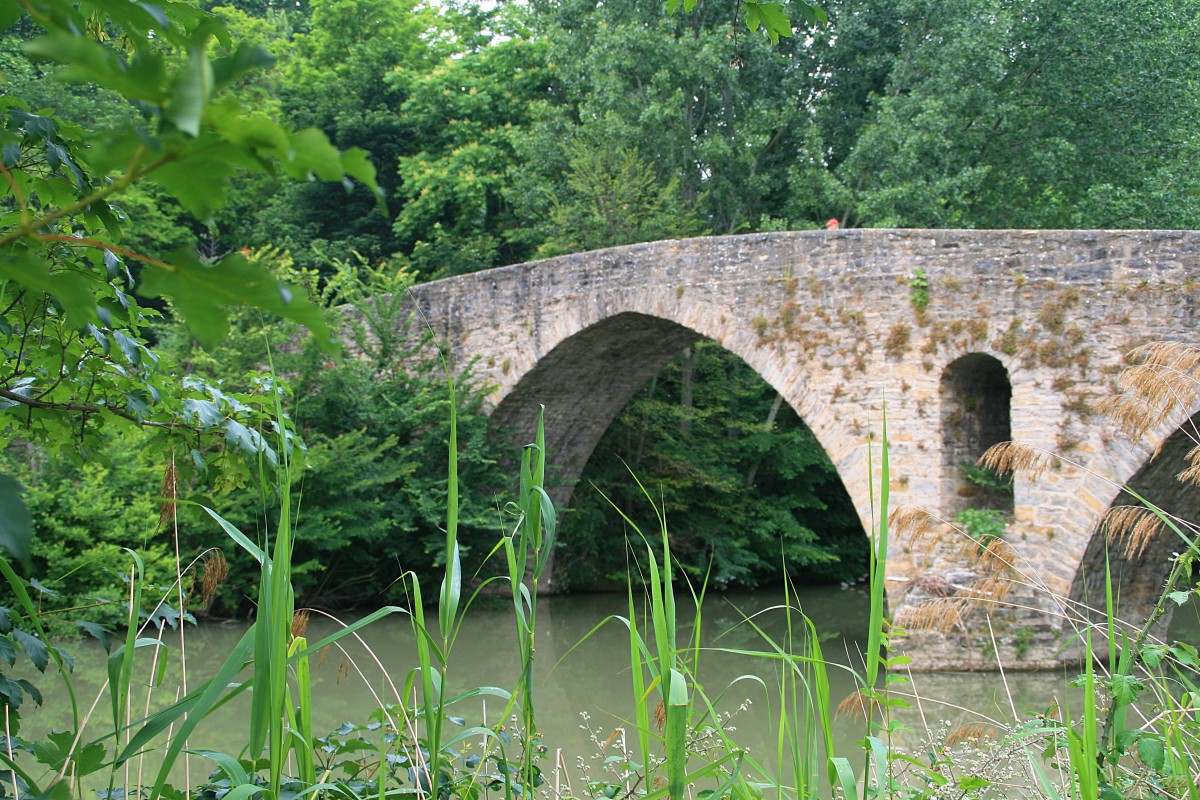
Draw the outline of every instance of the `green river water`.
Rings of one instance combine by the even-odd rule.
[[[634,703],[628,665],[627,628],[611,620],[589,635],[607,617],[626,614],[626,598],[619,594],[590,594],[539,599],[536,649],[536,696],[539,724],[550,759],[561,748],[564,760],[574,768],[581,757],[594,763],[599,756],[596,740],[603,741],[629,721]],[[379,702],[394,702],[416,660],[413,634],[406,614],[395,614],[364,630],[362,640],[314,661],[315,730],[320,736],[346,721],[364,722]],[[1056,672],[913,674],[911,687],[922,698],[899,716],[921,736],[924,727],[987,720],[1004,721],[1045,710],[1064,690],[1070,676]],[[773,763],[776,692],[771,663],[714,651],[703,652],[698,678],[720,713],[729,714],[735,740],[768,765]],[[512,688],[518,677],[515,627],[509,604],[494,599],[471,608],[450,653],[449,689],[454,693],[481,686]],[[771,635],[782,640],[786,628],[779,593],[713,593],[703,606],[702,639],[709,647],[748,650],[764,649],[763,642],[743,617],[750,616]],[[800,591],[798,603],[821,631],[826,658],[840,665],[858,664],[865,644],[868,601],[865,590],[816,587]],[[210,623],[186,629],[186,667],[192,686],[212,674],[246,629],[246,623]],[[247,704],[238,701],[212,715],[190,742],[193,748],[235,752],[247,739]],[[76,658],[75,683],[82,709],[90,706],[104,683],[104,653],[91,641],[67,646]],[[172,701],[181,682],[178,634],[168,629],[163,636],[171,645],[168,664],[157,685],[135,687],[134,708],[158,707]],[[38,676],[47,697],[46,708],[29,713],[26,736],[48,728],[70,727],[63,693],[50,676]],[[502,708],[494,698],[485,706],[478,703],[455,710],[471,724],[495,724]],[[831,668],[831,698],[835,705],[856,686],[848,670]],[[863,735],[861,723],[838,719],[835,728],[843,752],[855,750],[852,742]],[[1174,625],[1181,637],[1197,638],[1196,609],[1185,609]],[[307,633],[310,643],[333,631],[338,624],[314,614]],[[98,721],[106,714],[107,696],[96,707]],[[691,624],[680,630],[680,642],[691,633]],[[96,736],[103,726],[99,721],[90,729]],[[193,765],[193,774],[208,768]]]

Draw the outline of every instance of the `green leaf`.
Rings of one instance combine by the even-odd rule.
[[[129,364],[134,366],[138,365],[141,361],[142,350],[140,345],[137,341],[118,330],[113,329],[112,334],[113,339],[117,344],[124,357]]]
[[[112,646],[112,642],[109,637],[111,633],[107,628],[100,624],[82,620],[76,620],[75,625],[98,640],[106,653],[111,652]]]
[[[5,636],[0,636],[0,659],[6,663],[11,667],[15,664],[16,652],[15,648],[11,640]]]
[[[206,50],[206,40],[200,40],[190,45],[187,64],[180,69],[171,84],[171,96],[164,110],[164,117],[180,130],[194,137],[199,136],[202,118],[210,96],[214,79],[212,66],[207,57]]]
[[[743,2],[743,7],[746,17],[746,23],[750,31],[756,31],[761,26],[773,43],[777,43],[780,37],[792,37],[792,30],[790,22],[781,4],[773,3]]]
[[[1145,735],[1138,740],[1137,749],[1139,758],[1150,768],[1159,771],[1163,770],[1166,764],[1166,757],[1164,745],[1162,739],[1154,735]]]
[[[100,743],[93,743],[73,753],[76,735],[73,731],[55,731],[50,733],[46,739],[40,740],[34,744],[34,755],[39,762],[60,771],[67,762],[68,756],[72,756],[75,774],[82,776],[95,772],[104,764],[105,749]]]
[[[1174,591],[1167,593],[1167,597],[1178,605],[1182,605],[1188,602],[1191,595],[1191,591]]]
[[[1185,642],[1175,642],[1170,646],[1170,651],[1175,658],[1182,665],[1192,667],[1200,666],[1200,657],[1195,646]]]
[[[290,135],[291,160],[284,163],[284,168],[292,177],[304,179],[313,175],[324,181],[340,180],[343,176],[343,172],[340,154],[323,132],[313,128],[309,128]]]
[[[60,595],[58,592],[47,587],[40,581],[36,577],[28,579],[30,584],[39,594],[52,599],[59,599]]]
[[[219,91],[253,70],[270,68],[274,63],[274,58],[264,49],[241,41],[232,55],[216,59],[212,63],[213,92]]]
[[[239,449],[247,458],[252,459],[260,453],[265,454],[273,467],[277,465],[277,457],[273,450],[268,446],[263,436],[257,431],[248,428],[236,420],[230,420],[225,423],[225,441],[229,446]]]
[[[25,679],[18,679],[16,682],[33,701],[36,705],[41,706],[44,702],[42,694],[35,686]]]
[[[372,190],[379,199],[381,210],[386,210],[383,205],[385,198],[379,191],[376,178],[376,169],[369,159],[368,153],[360,148],[350,148],[341,154],[341,164],[345,174],[356,179]]]
[[[68,150],[59,144],[46,143],[46,164],[56,170],[60,167],[65,167],[75,188],[82,189],[85,183],[85,179],[81,170],[74,162]]]
[[[1127,729],[1117,733],[1114,739],[1114,749],[1116,754],[1122,754],[1128,751],[1143,735],[1142,731],[1135,729]]]
[[[193,423],[206,428],[218,425],[223,422],[223,416],[217,403],[210,400],[204,400],[192,398],[184,399],[184,409],[183,414],[185,418],[193,421]]]
[[[39,762],[57,771],[65,761],[65,754],[61,746],[52,738],[48,738],[34,742],[33,749],[34,758]],[[56,735],[51,733],[51,737]]]
[[[14,255],[0,256],[0,276],[13,280],[28,289],[49,294],[56,299],[74,325],[81,328],[88,323],[99,323],[95,301],[91,291],[92,282],[80,274],[63,270],[51,271],[48,265],[29,250],[21,249]]]
[[[177,199],[184,208],[202,221],[209,221],[214,211],[226,205],[230,178],[243,167],[253,163],[233,145],[223,142],[213,141],[211,136],[206,135],[196,142],[194,148],[158,168],[153,175],[153,180]]]
[[[109,354],[111,345],[106,335],[98,328],[95,325],[89,324],[85,327],[88,332],[100,347],[105,357]]]
[[[10,554],[28,571],[31,566],[31,545],[33,534],[32,518],[22,496],[22,488],[16,480],[7,475],[0,474],[0,546]]]
[[[17,644],[19,644],[36,668],[44,673],[49,661],[49,650],[44,642],[30,634],[18,628],[14,628],[12,635]]]
[[[82,777],[97,771],[104,766],[106,751],[103,745],[97,742],[92,742],[74,755],[75,775]]]
[[[977,776],[965,776],[958,779],[957,783],[959,789],[965,792],[969,792],[985,788],[991,786],[992,782],[984,778]]]
[[[5,698],[5,705],[12,709],[19,709],[24,701],[24,691],[20,684],[7,678],[0,676],[0,697]]]
[[[1157,667],[1168,652],[1167,645],[1147,645],[1142,648],[1141,656],[1143,661],[1148,667],[1153,668]]]
[[[798,4],[805,21],[810,25],[826,24],[828,21],[827,13],[820,7],[816,5],[807,3],[802,0]]]
[[[129,98],[159,105],[166,99],[162,85],[162,58],[151,54],[141,55],[128,66],[124,64],[112,49],[89,38],[58,30],[26,43],[23,48],[27,54],[64,65],[56,74],[59,79],[72,83],[93,84],[111,89]]]
[[[192,251],[178,250],[169,256],[174,270],[158,269],[145,271],[139,291],[144,295],[169,297],[191,331],[202,344],[209,347],[215,346],[226,334],[228,327],[227,305],[252,305],[307,326],[325,351],[337,350],[320,309],[309,302],[303,291],[277,281],[263,265],[249,261],[239,254],[229,255],[212,266],[204,265]]]
[[[1129,705],[1136,701],[1138,695],[1146,686],[1139,680],[1131,675],[1113,675],[1111,682],[1111,689],[1114,702],[1121,706]]]

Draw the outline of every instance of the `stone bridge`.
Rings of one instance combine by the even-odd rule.
[[[1120,499],[1122,483],[1163,499],[1170,511],[1198,520],[1198,492],[1173,481],[1191,442],[1180,427],[1195,407],[1134,442],[1094,410],[1098,400],[1111,394],[1131,348],[1155,340],[1197,341],[1196,281],[1200,280],[1200,231],[991,231],[866,229],[765,234],[647,243],[501,268],[417,286],[412,293],[430,327],[446,341],[455,364],[473,362],[476,373],[495,388],[493,417],[530,442],[539,404],[546,407],[547,450],[566,480],[556,498],[563,503],[606,427],[646,381],[691,343],[708,338],[743,359],[783,396],[825,447],[857,509],[865,532],[875,531],[870,489],[880,481],[879,445],[885,405],[890,447],[890,507],[914,506],[946,521],[966,507],[997,503],[1009,514],[1007,568],[945,528],[888,538],[887,585],[889,608],[909,634],[901,644],[922,668],[1042,667],[1079,656],[1075,631],[1088,606],[1104,608],[1105,535],[1099,533],[1102,515]],[[1120,616],[1135,625],[1146,619],[1167,574],[1171,554],[1185,547],[1174,534],[1158,535],[1138,557],[1112,548]],[[987,498],[966,482],[959,464],[973,461],[990,445],[1010,439],[1065,456],[1034,481],[1018,474],[1012,496]]]

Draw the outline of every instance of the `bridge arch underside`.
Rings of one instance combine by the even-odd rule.
[[[1113,502],[1109,513],[1096,528],[1085,551],[1071,589],[1070,612],[1093,622],[1103,620],[1106,603],[1106,557],[1111,574],[1117,617],[1134,628],[1140,628],[1149,617],[1162,592],[1173,563],[1173,556],[1188,547],[1178,534],[1163,525],[1148,511],[1118,512],[1121,508],[1142,509],[1142,505],[1130,491],[1121,490]],[[1155,505],[1169,515],[1193,524],[1200,523],[1200,487],[1177,478],[1190,464],[1187,456],[1197,444],[1192,433],[1200,423],[1200,413],[1196,413],[1183,428],[1178,429],[1165,441],[1157,455],[1150,458],[1126,483],[1129,489]],[[1164,614],[1153,631],[1156,636],[1164,636],[1170,621],[1173,604],[1168,603]]]
[[[514,444],[522,445],[534,439],[539,405],[545,408],[545,441],[550,470],[548,491],[558,510],[566,509],[577,483],[601,439],[617,417],[645,385],[685,349],[709,337],[670,320],[634,312],[620,312],[562,340],[530,369],[498,404],[492,414],[492,424],[509,436]],[[783,393],[783,400],[795,411],[796,401]],[[838,470],[843,490],[848,489],[842,470]],[[761,366],[749,365],[761,376]],[[848,503],[855,497],[847,491]]]
[[[622,313],[611,317],[563,340],[541,359],[500,402],[491,416],[493,424],[508,432],[519,445],[533,441],[539,406],[544,406],[547,459],[555,468],[555,484],[550,493],[558,508],[566,507],[576,482],[601,436],[640,388],[685,348],[703,338],[699,333],[669,320],[633,313]]]

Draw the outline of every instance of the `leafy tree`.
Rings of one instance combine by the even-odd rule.
[[[620,147],[606,141],[591,144],[576,140],[564,146],[569,159],[568,194],[563,197],[551,197],[553,213],[543,232],[547,239],[538,250],[539,256],[551,256],[577,251],[696,234],[700,229],[698,220],[685,209],[678,208],[678,182],[674,180],[663,183],[654,168],[634,149]]]
[[[825,219],[841,201],[835,181],[826,173],[818,130],[812,124],[812,105],[819,91],[819,63],[802,39],[785,39],[773,47],[765,38],[746,36],[732,22],[733,5],[699,2],[689,15],[669,15],[662,7],[628,0],[600,4],[585,0],[539,5],[537,22],[552,65],[551,90],[536,100],[534,124],[517,134],[517,151],[522,162],[511,193],[522,219],[550,224],[558,212],[554,199],[573,195],[567,179],[579,147],[602,141],[617,152],[637,151],[666,183],[676,183],[675,206],[697,216],[704,232],[723,234],[755,228],[765,217],[786,220],[785,224],[809,227]]]
[[[868,56],[852,43],[853,53],[839,56],[842,35],[829,53],[841,69],[833,71],[836,90],[823,97],[824,118],[857,135],[836,172],[855,192],[855,220],[865,225],[951,227],[1194,227],[1199,218],[1194,182],[1184,177],[1197,155],[1200,102],[1196,14],[1188,2],[1166,2],[1151,15],[1130,15],[1126,7],[1110,0],[1094,3],[1060,0],[1045,4],[943,0],[900,0],[889,5],[840,3],[831,9],[835,27],[845,18],[851,40],[880,41],[884,52]],[[850,103],[860,103],[867,92],[868,122]]]
[[[0,451],[0,469],[20,480],[26,488],[26,500],[35,525],[30,574],[39,580],[34,588],[43,593],[47,606],[69,610],[62,619],[64,631],[72,631],[71,623],[80,620],[114,625],[126,618],[129,558],[126,548],[135,549],[142,560],[148,585],[169,586],[176,578],[170,534],[161,528],[161,502],[156,492],[170,457],[151,445],[145,432],[132,432],[126,441],[111,438],[109,452],[121,455],[106,464],[97,459],[82,464],[59,458],[29,442]],[[5,605],[16,608],[4,586]]]
[[[361,150],[339,154],[317,130],[295,132],[245,110],[225,90],[270,60],[262,50],[234,42],[220,21],[186,4],[78,3],[61,0],[33,0],[0,7],[0,31],[18,30],[23,58],[56,64],[55,76],[81,87],[80,98],[110,105],[112,93],[133,105],[137,114],[96,115],[85,127],[14,93],[0,97],[0,341],[8,356],[0,383],[0,441],[35,438],[55,454],[94,455],[103,427],[130,423],[188,437],[207,430],[243,449],[269,450],[237,405],[200,384],[181,384],[146,342],[145,325],[155,313],[134,297],[170,298],[174,310],[203,342],[216,343],[227,329],[227,304],[250,303],[312,326],[328,348],[333,344],[317,308],[239,253],[207,264],[194,249],[181,248],[157,257],[130,248],[115,202],[134,187],[152,187],[203,222],[223,206],[231,177],[240,170],[278,171],[299,179],[358,180],[374,189],[374,172]],[[6,515],[25,517],[18,494],[7,481],[1,499]],[[27,561],[27,531],[4,544]]]
[[[434,576],[443,556],[450,398],[447,377],[434,342],[411,331],[406,298],[413,276],[390,263],[371,265],[362,258],[333,262],[331,274],[319,282],[315,271],[296,269],[287,253],[271,250],[255,254],[256,259],[272,264],[275,273],[312,291],[358,357],[334,363],[313,341],[298,347],[302,331],[249,310],[233,315],[234,334],[218,355],[198,346],[185,329],[173,323],[161,332],[164,352],[228,392],[253,389],[268,361],[294,390],[286,407],[307,447],[297,493],[302,496],[293,551],[294,583],[299,601],[306,605],[347,607],[399,599],[403,590],[397,578],[405,571]],[[458,420],[461,537],[466,564],[473,572],[496,539],[494,494],[509,487],[499,464],[510,448],[490,433],[482,406],[485,395],[467,372],[454,381]],[[247,532],[269,530],[275,512],[272,498],[262,498],[241,483],[221,475],[216,503],[223,515]],[[246,600],[245,589],[256,581],[256,565],[231,561],[229,583],[217,598],[216,613],[240,612]],[[193,525],[184,533],[187,550],[195,553],[221,542],[211,525]]]
[[[414,268],[421,276],[436,277],[463,273],[527,259],[532,251],[521,246],[508,232],[521,226],[508,192],[515,155],[512,138],[530,121],[531,100],[545,88],[544,51],[539,42],[518,38],[493,43],[461,58],[446,59],[431,70],[397,70],[390,79],[407,96],[399,111],[410,126],[419,149],[398,159],[398,211],[393,228]],[[519,35],[520,27],[510,22],[504,30]]]

